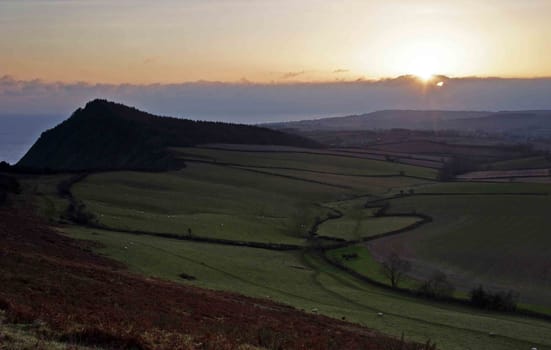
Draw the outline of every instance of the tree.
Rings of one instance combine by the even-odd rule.
[[[389,279],[392,287],[395,288],[397,287],[399,282],[406,274],[411,269],[411,265],[408,261],[404,260],[398,256],[399,255],[394,252],[387,256],[382,263],[381,270],[384,275]]]
[[[440,271],[435,271],[430,278],[426,281],[420,286],[419,291],[421,294],[431,298],[439,299],[449,297],[451,297],[454,291],[454,287],[447,278],[446,274]]]
[[[486,290],[481,286],[471,290],[470,295],[470,301],[472,305],[479,308],[491,310],[508,312],[516,310],[519,296],[518,294],[510,290],[506,292],[502,291],[498,292],[493,292]]]

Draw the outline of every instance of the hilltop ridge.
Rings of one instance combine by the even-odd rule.
[[[500,133],[521,136],[549,136],[551,128],[551,111],[540,110],[518,111],[502,111],[498,112],[484,111],[459,111],[437,110],[384,110],[370,113],[346,116],[278,123],[264,124],[264,126],[279,130],[296,131],[345,131],[402,129],[440,131],[450,130],[469,132]]]
[[[97,99],[87,103],[85,107],[77,109],[71,117],[54,128],[44,132],[23,158],[17,163],[17,167],[37,169],[68,170],[111,170],[124,169],[147,170],[165,170],[175,168],[179,166],[168,150],[169,147],[181,147],[209,143],[280,145],[304,147],[321,147],[317,142],[299,136],[287,134],[283,132],[255,126],[217,122],[196,121],[170,117],[161,117],[117,103]]]

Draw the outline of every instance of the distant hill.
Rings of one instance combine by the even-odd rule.
[[[38,140],[16,166],[22,168],[64,170],[107,170],[124,169],[161,170],[174,168],[178,165],[167,148],[171,147],[182,147],[210,143],[280,145],[311,148],[321,146],[314,141],[298,136],[261,127],[217,122],[208,122],[157,116],[124,105],[102,100],[94,100],[73,113],[71,117],[54,128],[43,133]]]
[[[507,133],[526,136],[551,136],[551,111],[518,111],[512,112],[460,111],[425,111],[403,110],[386,110],[367,114],[283,123],[266,124],[265,126],[280,130],[311,131],[315,130],[322,131],[335,131],[391,129],[434,130],[453,130],[473,132],[479,131],[490,133]]]

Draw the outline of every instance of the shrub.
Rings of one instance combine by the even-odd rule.
[[[358,254],[356,253],[344,253],[346,254],[342,254],[342,258],[346,259],[344,260],[348,260],[357,259],[358,258]]]
[[[87,211],[84,203],[80,202],[74,202],[72,201],[67,208],[65,215],[68,219],[78,224],[87,225],[97,225],[97,219],[94,214]]]
[[[473,289],[470,293],[470,301],[473,306],[480,308],[489,310],[510,312],[511,311],[515,311],[517,307],[518,298],[518,294],[510,290],[506,292],[502,291],[492,293],[491,291],[487,291],[481,286]]]
[[[418,292],[422,295],[430,298],[439,299],[448,298],[452,296],[455,289],[444,273],[439,271],[437,271],[432,274],[432,276],[427,280],[419,287]]]

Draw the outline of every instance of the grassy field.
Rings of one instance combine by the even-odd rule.
[[[326,206],[337,210],[343,214],[341,218],[327,221],[320,225],[317,232],[319,235],[333,237],[348,240],[357,240],[392,231],[403,228],[420,221],[420,218],[414,217],[377,217],[373,215],[377,208],[365,208],[364,205],[367,200],[366,197],[346,201],[342,201],[325,204]]]
[[[79,228],[69,228],[64,231],[72,237],[97,241],[104,245],[100,252],[123,262],[133,271],[149,275],[215,289],[229,290],[252,296],[268,298],[286,303],[308,311],[315,308],[321,313],[334,317],[347,319],[399,337],[403,332],[407,338],[422,341],[431,338],[441,349],[528,349],[533,346],[543,349],[551,349],[551,324],[533,319],[488,313],[428,302],[402,296],[358,281],[328,265],[314,255],[310,255],[299,252],[275,252],[266,250],[177,241],[147,236]],[[196,278],[193,282],[184,281],[177,276],[183,272]],[[384,317],[376,316],[378,312],[384,312]],[[496,336],[487,336],[492,331]]]
[[[344,175],[332,180],[335,185],[323,184],[330,181],[324,177],[334,177],[334,175],[312,174],[318,178],[307,177],[313,173],[293,174],[293,178],[265,173],[258,173],[243,169],[206,164],[191,164],[181,171],[161,174],[125,172],[94,174],[73,188],[74,195],[84,202],[89,210],[96,215],[101,224],[117,229],[170,233],[188,235],[190,229],[193,236],[274,243],[304,244],[307,232],[317,216],[322,218],[330,211],[319,204],[352,196],[359,192],[385,193],[403,185],[416,185],[425,181],[400,177],[384,178],[352,177],[353,183]],[[372,220],[378,232],[391,225],[391,220]]]
[[[480,193],[485,194],[490,194],[527,193],[539,194],[544,195],[551,194],[551,187],[549,184],[531,183],[510,183],[464,182],[453,182],[449,183],[431,183],[415,187],[415,193],[425,193],[436,194],[441,193],[446,194],[450,193],[463,194],[476,194]]]
[[[551,197],[534,195],[463,195],[457,196],[436,195],[432,196],[413,196],[390,200],[390,212],[405,212],[414,210],[432,216],[434,221],[406,234],[371,242],[370,247],[376,256],[394,250],[409,258],[425,269],[440,269],[449,273],[457,285],[467,288],[482,284],[492,287],[517,290],[524,302],[550,306],[551,268],[549,257],[551,253],[551,236],[547,229],[551,223],[551,218],[547,213],[551,203]],[[459,189],[452,184],[454,191]],[[504,189],[512,186],[505,184]]]
[[[486,166],[488,170],[511,170],[520,169],[543,168],[551,168],[551,161],[545,156],[533,156],[535,157],[520,158],[509,160],[496,162],[489,164]]]
[[[347,175],[397,175],[401,172],[409,176],[416,176],[431,179],[435,178],[437,174],[437,170],[396,163],[366,159],[325,154],[315,154],[280,152],[252,152],[217,150],[204,148],[181,148],[175,150],[176,154],[183,158],[191,158],[236,164],[253,167],[269,167],[298,169]]]
[[[98,218],[100,223],[116,229],[162,232],[188,235],[190,229],[194,236],[277,243],[303,244],[307,228],[311,226],[317,216],[322,217],[329,211],[315,203],[347,195],[338,188],[275,176],[261,175],[244,170],[205,164],[192,164],[181,171],[159,174],[128,172],[107,173],[93,175],[74,187],[74,193]]]
[[[433,181],[401,176],[383,177],[378,177],[355,175],[338,175],[327,173],[319,173],[308,171],[298,170],[272,169],[248,167],[243,168],[247,169],[285,176],[297,179],[303,179],[307,181],[317,182],[326,184],[341,188],[344,190],[353,191],[354,195],[362,194],[377,195],[387,194],[398,189],[407,189],[428,184],[433,184]]]
[[[400,164],[351,158],[295,153],[217,151],[210,149],[184,149],[188,157],[219,162],[214,164],[188,162],[185,169],[166,173],[114,172],[92,174],[74,186],[73,193],[107,230],[69,226],[63,229],[71,237],[102,242],[101,253],[123,262],[134,272],[214,289],[234,291],[252,296],[269,298],[307,310],[317,309],[320,313],[357,322],[386,333],[418,341],[433,340],[443,349],[546,349],[551,349],[551,323],[523,317],[491,313],[407,297],[360,281],[335,268],[308,250],[280,251],[175,240],[119,231],[165,233],[192,236],[267,243],[283,243],[309,247],[308,233],[315,222],[337,212],[343,217],[322,222],[317,231],[319,235],[354,240],[402,228],[418,221],[417,217],[374,217],[374,208],[364,209],[366,201],[389,198],[403,191],[409,195],[389,200],[391,213],[423,213],[433,217],[434,222],[392,238],[378,239],[370,243],[371,254],[364,246],[352,246],[329,252],[336,258],[347,252],[358,253],[359,259],[347,261],[348,266],[376,280],[383,281],[376,258],[397,247],[403,255],[427,270],[440,269],[452,274],[459,286],[482,281],[501,286],[524,284],[523,301],[545,307],[545,279],[534,280],[544,268],[551,244],[545,229],[549,224],[546,212],[551,197],[526,193],[549,193],[551,188],[544,184],[444,183],[398,175],[401,170],[408,175],[433,177],[433,170],[417,167],[405,168]],[[55,179],[51,178],[40,207],[47,208],[46,199],[55,196]],[[67,202],[56,198],[54,209],[44,212],[55,216]],[[415,288],[417,281],[408,278],[403,286]],[[183,273],[196,279],[190,282],[178,276]],[[240,164],[230,167],[220,163]],[[460,193],[455,196],[441,193]]]
[[[373,258],[368,248],[360,245],[355,245],[346,247],[329,250],[326,254],[332,259],[345,266],[371,279],[389,286],[391,285],[389,279],[381,272],[381,264]],[[405,275],[404,278],[399,281],[399,287],[415,290],[420,286],[421,282]],[[355,255],[355,258],[345,259],[345,255]]]
[[[53,222],[57,222],[64,213],[69,203],[67,199],[59,198],[57,185],[63,181],[68,179],[73,175],[69,174],[59,174],[57,175],[25,176],[26,175],[18,176],[17,178],[22,188],[22,195],[17,198],[17,206],[28,206],[31,202],[39,216],[47,218]]]

